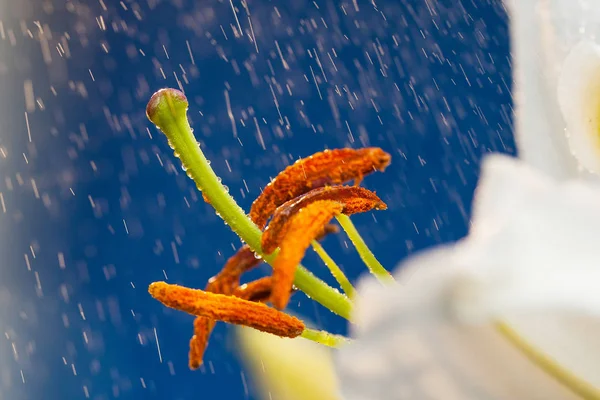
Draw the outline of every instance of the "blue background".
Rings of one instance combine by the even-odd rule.
[[[247,8],[233,0],[244,35],[234,37],[238,25],[229,1],[32,1],[0,0],[2,28],[0,39],[0,190],[5,207],[0,209],[0,333],[0,399],[83,399],[86,389],[92,399],[253,399],[253,383],[239,362],[229,330],[222,323],[213,334],[205,359],[210,366],[194,373],[186,368],[192,317],[166,309],[146,293],[150,281],[165,280],[201,288],[241,243],[203,201],[174,158],[163,137],[144,117],[145,104],[154,91],[166,86],[183,88],[191,101],[189,116],[205,152],[234,197],[246,211],[265,183],[293,160],[326,148],[379,146],[393,154],[393,163],[384,173],[370,176],[363,182],[387,202],[390,210],[352,217],[358,228],[382,263],[391,268],[409,254],[435,244],[458,239],[466,234],[471,200],[482,155],[494,151],[514,153],[511,125],[510,65],[506,16],[500,1],[356,1],[358,12],[352,1],[247,1]],[[344,334],[346,322],[297,293],[291,308],[321,327]],[[354,281],[366,270],[342,234],[327,239],[323,244]],[[310,251],[304,264],[328,282],[333,283],[323,264]],[[234,135],[225,100],[227,90],[238,136]],[[23,87],[32,84],[34,104]],[[162,363],[157,352],[154,328],[159,339]],[[249,279],[269,272],[265,266]],[[257,138],[257,122],[265,145]]]

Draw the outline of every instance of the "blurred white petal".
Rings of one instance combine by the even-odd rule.
[[[563,65],[559,81],[558,92],[558,97],[562,112],[566,121],[569,143],[572,151],[583,168],[595,173],[600,173],[600,47],[591,42],[581,42],[572,51],[566,59]]]
[[[520,157],[532,165],[557,178],[568,178],[589,172],[600,173],[600,143],[598,127],[599,81],[598,67],[600,63],[597,49],[593,42],[600,34],[600,7],[592,0],[506,0],[510,18],[514,84],[515,122],[515,136]]]
[[[462,279],[460,283],[472,288],[471,295],[476,297],[464,302],[466,307],[480,307],[484,318],[503,316],[508,314],[555,309],[573,310],[600,315],[600,291],[596,290],[600,277],[600,247],[597,242],[600,235],[600,185],[580,180],[561,182],[553,181],[517,159],[496,155],[485,160],[476,194],[472,219],[472,228],[468,237],[458,244],[455,253],[455,263],[461,266]]]
[[[243,356],[243,360],[258,386],[262,399],[269,400],[273,399],[282,400],[340,400],[339,394],[338,379],[335,374],[332,358],[332,349],[301,338],[292,339],[282,338],[247,328],[239,327],[237,331],[239,346]]]
[[[399,283],[384,288],[370,277],[360,284],[356,316],[357,325],[351,333],[358,341],[341,349],[337,362],[345,399],[422,399],[539,398],[566,399],[574,397],[540,366],[532,363],[494,328],[495,320],[507,321],[519,335],[583,382],[600,388],[600,345],[596,339],[600,334],[600,267],[597,262],[600,258],[600,185],[583,181],[555,181],[518,160],[503,156],[490,156],[484,163],[473,214],[473,225],[468,237],[456,244],[434,249],[412,258],[400,266],[395,274]]]

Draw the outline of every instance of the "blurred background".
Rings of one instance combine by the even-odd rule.
[[[163,87],[181,88],[190,100],[189,118],[212,166],[245,211],[271,178],[295,160],[326,148],[379,146],[393,154],[393,162],[384,174],[369,175],[363,185],[378,192],[390,210],[352,217],[360,231],[382,263],[391,269],[411,252],[464,237],[481,156],[492,151],[513,153],[507,17],[500,0],[389,0],[383,1],[277,0],[0,0],[0,398],[13,400],[78,398],[105,399],[258,399],[252,379],[242,365],[229,329],[221,323],[212,336],[202,371],[187,370],[188,343],[192,329],[192,316],[166,309],[147,294],[147,285],[155,279],[201,288],[241,244],[204,201],[183,172],[161,133],[145,119],[145,105],[152,93]],[[346,322],[298,293],[290,308],[317,326],[338,333],[346,333]],[[366,270],[342,234],[325,239],[324,246],[354,281]],[[323,263],[310,250],[304,265],[334,285]],[[270,272],[266,265],[247,279]]]

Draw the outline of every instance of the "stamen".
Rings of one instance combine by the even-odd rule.
[[[270,254],[278,247],[281,240],[286,235],[287,227],[287,223],[294,214],[304,207],[311,203],[321,200],[333,200],[343,204],[342,214],[349,215],[364,212],[374,209],[383,210],[387,209],[387,205],[373,192],[361,187],[347,186],[333,186],[314,189],[300,197],[289,201],[278,207],[262,236],[261,243],[262,249],[265,253]]]
[[[254,252],[246,244],[227,260],[227,261],[221,272],[211,278],[206,286],[205,291],[218,294],[231,295],[236,291],[240,283],[240,279],[241,275],[257,266],[262,261],[254,256]],[[210,335],[216,323],[215,321],[203,316],[197,316],[194,321],[194,334],[190,340],[189,365],[191,369],[197,369],[203,362],[203,355],[208,344]]]
[[[250,212],[250,218],[260,229],[264,229],[269,218],[280,205],[313,189],[329,185],[342,184],[355,179],[355,184],[360,183],[363,177],[377,170],[382,171],[390,164],[391,156],[380,148],[351,149],[347,148],[322,151],[306,158],[299,160],[285,169],[269,184],[265,188],[261,194],[252,204]]]
[[[282,337],[288,337],[292,338],[300,335],[305,327],[303,322],[294,317],[269,307],[264,304],[249,301],[232,296],[228,296],[161,282],[154,282],[149,287],[149,293],[156,299],[166,306],[198,316],[203,316],[228,323],[246,326]]]
[[[337,214],[341,213],[345,205],[335,201],[328,200],[312,202],[293,216],[288,223],[285,236],[281,241],[280,246],[281,250],[275,261],[273,272],[273,284],[271,296],[271,301],[274,307],[281,310],[285,308],[289,300],[291,287],[292,288],[296,267],[303,257],[310,244],[328,222]]]
[[[190,369],[194,370],[198,368],[202,365],[204,353],[207,347],[210,335],[216,323],[215,321],[205,317],[196,317],[194,320],[194,334],[190,340],[189,345],[190,348],[188,357]]]
[[[332,224],[327,224],[323,229],[317,236],[314,240],[320,241],[324,239],[327,235],[331,234],[335,234],[339,233],[340,229],[338,225]]]
[[[222,294],[232,294],[239,285],[241,275],[251,270],[257,266],[262,262],[262,259],[256,257],[255,254],[248,245],[244,245],[232,256],[228,259],[221,272],[209,280],[209,284],[212,284],[214,288],[218,288],[220,290],[209,290],[207,285],[207,291]]]

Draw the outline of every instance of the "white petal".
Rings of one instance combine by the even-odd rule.
[[[556,361],[560,367],[596,388],[600,388],[600,342],[597,338],[600,334],[600,319],[575,313],[561,313],[551,312],[531,314],[506,318],[505,320],[518,334],[521,338],[534,345],[548,357]]]
[[[488,320],[509,315],[542,311],[549,309],[573,309],[600,316],[600,290],[596,290],[600,277],[600,244],[600,185],[582,180],[563,182],[555,181],[517,159],[495,154],[485,159],[475,199],[471,230],[467,238],[453,246],[440,248],[409,260],[398,273],[401,282],[411,282],[406,288],[391,292],[381,291],[380,285],[368,280],[360,287],[361,297],[356,313],[359,323],[355,333],[364,333],[378,321],[388,318],[398,309],[420,309],[421,318],[440,318],[449,307],[464,320]]]
[[[519,337],[581,382],[600,389],[600,346],[596,338],[600,335],[600,243],[600,184],[578,180],[561,182],[551,179],[517,159],[504,156],[491,156],[485,160],[474,207],[473,227],[467,238],[454,245],[439,247],[411,258],[394,273],[399,283],[383,288],[370,277],[359,285],[355,318],[358,326],[351,331],[357,342],[341,349],[337,364],[346,400],[381,399],[469,399],[542,398],[569,399],[577,397],[565,390],[542,364],[530,362],[527,355],[510,341],[505,334],[495,328],[496,321],[507,321]]]
[[[600,47],[591,42],[586,41],[577,45],[565,60],[559,81],[558,96],[562,112],[566,121],[570,148],[583,168],[595,173],[600,173]]]
[[[567,2],[527,0],[506,0],[510,17],[510,29],[513,60],[512,61],[514,83],[513,94],[515,109],[515,137],[520,157],[532,165],[557,178],[565,178],[577,175],[577,164],[570,153],[564,132],[565,123],[561,116],[556,95],[556,76],[555,71],[562,59],[555,51],[561,44],[554,34],[554,20],[547,15],[553,12],[556,13],[557,6]],[[576,8],[575,1],[568,0],[572,9]],[[565,15],[571,15],[565,11]]]
[[[411,400],[432,399],[447,400],[514,399],[580,399],[553,377],[536,365],[490,324],[478,325],[464,325],[454,320],[447,306],[454,286],[454,277],[461,272],[454,255],[461,245],[444,247],[421,254],[404,263],[396,274],[399,283],[383,288],[370,278],[360,284],[357,314],[358,328],[353,330],[354,342],[340,349],[335,363],[341,382],[340,386],[345,400]],[[574,346],[572,335],[563,340],[556,336],[557,328],[553,335],[546,335],[545,345],[551,346],[551,350],[567,347],[572,350],[565,362],[572,372],[598,374],[598,357],[590,357],[582,363],[579,357],[584,350],[589,355],[600,355],[600,351],[591,353],[588,346]],[[599,324],[594,331],[588,323],[584,335],[576,335],[575,340],[594,340],[600,332]],[[556,328],[556,319],[550,319],[536,326]],[[523,326],[525,333],[535,338],[533,327]],[[582,333],[581,329],[583,320],[579,320],[578,332]],[[558,352],[551,352],[556,357],[563,356]],[[559,321],[573,323],[574,319]]]
[[[464,301],[465,306],[472,310],[473,301],[487,317],[522,311],[530,312],[534,310],[564,308],[600,315],[600,291],[595,290],[600,279],[600,247],[597,242],[600,235],[600,185],[579,180],[564,182],[556,182],[548,179],[521,162],[502,156],[489,157],[484,163],[481,179],[476,196],[472,230],[467,238],[461,243],[457,261],[464,269],[461,278],[465,293],[469,293],[468,301]]]
[[[481,237],[494,234],[498,227],[512,211],[515,206],[524,200],[532,190],[540,190],[550,184],[551,179],[532,167],[529,167],[523,163],[517,162],[511,157],[493,154],[488,155],[481,170],[478,184],[473,204],[472,217],[473,222],[470,229],[470,233]]]
[[[360,281],[357,289],[360,294],[354,311],[356,324],[351,327],[351,335],[358,335],[371,334],[371,329],[398,315],[403,315],[414,310],[419,310],[418,314],[413,317],[424,320],[437,320],[444,318],[447,310],[444,306],[448,298],[448,279],[457,273],[457,269],[452,262],[454,251],[453,246],[445,246],[410,258],[394,274],[399,284],[391,287],[387,290],[382,290],[381,283],[373,279],[364,279]]]

